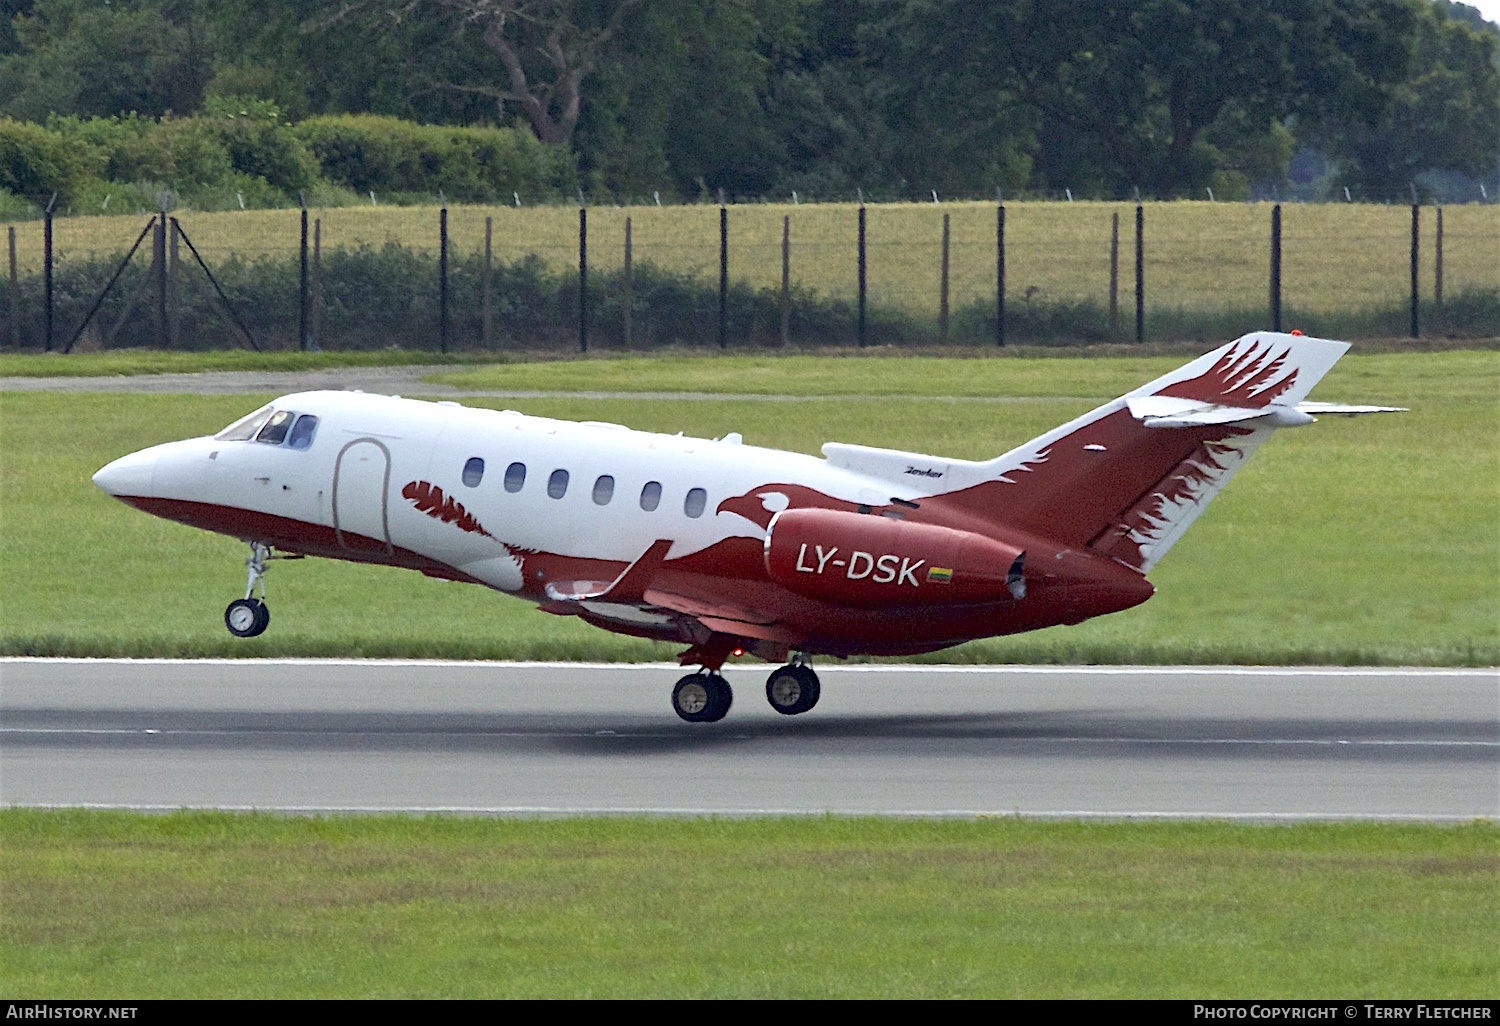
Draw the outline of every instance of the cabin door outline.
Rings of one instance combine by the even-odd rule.
[[[390,539],[388,504],[391,467],[390,449],[379,439],[366,436],[351,440],[340,449],[335,464],[332,491],[332,515],[334,531],[340,548],[353,553],[392,555],[395,551]],[[374,521],[365,505],[375,500],[375,479],[374,468],[352,469],[374,458],[375,450],[379,453],[381,464],[378,474],[379,536],[355,528],[374,528]],[[354,449],[363,446],[374,448],[369,454],[354,452],[350,466],[347,470],[344,463]],[[364,541],[367,537],[381,547],[374,548]],[[341,500],[347,508],[341,518]]]

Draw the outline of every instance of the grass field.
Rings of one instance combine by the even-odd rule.
[[[475,362],[477,357],[412,350],[390,349],[368,351],[324,352],[274,351],[261,353],[240,349],[228,349],[205,352],[182,352],[131,348],[92,353],[0,353],[0,377],[94,377],[168,374],[222,371],[299,371],[353,367],[372,367]]]
[[[1412,413],[1350,420],[1329,417],[1311,428],[1282,432],[1264,448],[1151,576],[1159,594],[1141,607],[1074,627],[974,643],[938,655],[952,661],[1500,664],[1500,353],[1460,352],[1345,357],[1315,393],[1315,398],[1410,405]],[[0,652],[14,654],[135,655],[335,655],[662,660],[673,648],[608,634],[477,587],[437,582],[410,572],[316,560],[274,566],[267,582],[275,619],[268,634],[248,642],[231,638],[221,624],[222,607],[244,587],[240,544],[141,514],[97,491],[88,477],[111,458],[156,442],[212,432],[264,400],[259,396],[9,394],[0,399]],[[986,361],[813,359],[669,364],[623,361],[527,365],[481,372],[521,388],[632,388],[917,395],[975,391],[1016,398],[992,403],[850,397],[795,402],[543,399],[496,402],[532,413],[710,436],[742,430],[748,442],[810,452],[831,438],[975,459],[999,453],[1181,362],[1165,357],[1116,360],[1063,359]]]
[[[0,991],[12,998],[393,997],[814,997],[1494,998],[1500,971],[1500,835],[1495,826],[1132,824],[844,819],[674,820],[305,819],[213,814],[141,815],[0,810],[0,870],[6,882],[0,931]]]
[[[1402,206],[1288,204],[1283,219],[1283,300],[1288,310],[1311,316],[1400,307],[1409,294],[1410,209]],[[1148,306],[1165,311],[1262,310],[1267,304],[1271,204],[1182,202],[1145,205],[1145,277]],[[918,316],[935,316],[938,310],[942,217],[951,217],[950,296],[955,307],[995,298],[995,205],[966,203],[884,204],[867,207],[868,289],[872,304]],[[1108,304],[1111,217],[1120,215],[1119,298],[1125,312],[1133,301],[1134,205],[1119,203],[1024,202],[1007,204],[1007,290],[1012,304]],[[791,217],[791,275],[794,283],[829,298],[852,299],[857,291],[857,212],[852,204],[734,206],[729,213],[730,277],[758,288],[780,288],[783,217]],[[625,219],[631,219],[634,261],[716,281],[719,256],[718,208],[710,205],[590,208],[589,267],[607,273],[623,264]],[[458,254],[482,250],[486,216],[492,218],[495,259],[510,262],[534,253],[557,268],[577,268],[578,217],[576,207],[453,207],[449,215],[451,245]],[[182,224],[207,259],[296,257],[300,214],[294,210],[179,214]],[[1500,290],[1500,205],[1463,205],[1444,208],[1445,294]],[[438,248],[438,210],[428,207],[344,207],[317,211],[324,248],[399,245],[428,250]],[[58,258],[124,252],[144,222],[143,217],[66,218],[55,223]],[[1422,293],[1430,299],[1435,273],[1435,213],[1424,209],[1421,241]],[[42,265],[40,224],[23,224],[18,229],[18,257],[24,271]]]

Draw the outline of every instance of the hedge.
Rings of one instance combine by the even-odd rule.
[[[509,202],[516,193],[530,203],[572,196],[579,184],[572,152],[539,144],[527,130],[425,126],[375,115],[317,117],[295,126],[284,124],[268,104],[247,104],[241,113],[221,101],[203,116],[154,120],[131,115],[94,119],[54,118],[45,126],[0,117],[0,214],[13,214],[23,201],[41,208],[56,192],[59,210],[98,211],[108,197],[110,213],[155,209],[165,191],[171,204],[207,209],[287,206],[305,198],[327,206],[351,201],[373,190],[392,202],[443,195],[455,201]]]
[[[505,201],[517,193],[530,201],[555,199],[572,195],[578,187],[576,166],[570,151],[541,145],[529,131],[504,128],[459,128],[419,124],[370,114],[312,117],[295,126],[296,136],[315,154],[325,178],[361,193],[442,193],[450,199],[469,202]]]

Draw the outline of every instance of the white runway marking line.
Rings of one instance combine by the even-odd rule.
[[[837,807],[819,808],[747,808],[725,809],[661,806],[376,806],[145,804],[111,803],[7,803],[2,807],[32,809],[122,811],[165,813],[190,811],[253,812],[295,815],[435,815],[516,817],[581,816],[639,816],[729,818],[834,816],[857,818],[882,817],[925,819],[990,819],[1209,820],[1283,822],[1320,821],[1461,823],[1496,820],[1497,814],[1340,813],[1090,810],[920,810],[902,809],[872,810]]]
[[[818,674],[930,673],[963,675],[984,674],[1056,674],[1105,676],[1124,675],[1192,676],[1196,675],[1374,677],[1413,676],[1493,678],[1500,686],[1500,668],[1317,666],[1313,667],[1184,665],[1087,666],[1006,664],[861,664],[846,666],[819,664]],[[659,671],[680,672],[683,667],[674,663],[577,662],[561,661],[487,661],[424,659],[377,659],[280,657],[266,658],[184,658],[50,657],[0,656],[0,664],[97,665],[308,666],[371,668],[382,667],[400,668],[417,667],[492,669],[545,669]],[[761,667],[730,664],[725,669],[731,672],[758,672]]]
[[[386,737],[549,738],[675,739],[693,736],[726,737],[722,735],[695,735],[687,732],[541,731],[361,730],[266,728],[223,729],[70,728],[24,728],[0,727],[0,735],[144,735],[205,737],[312,736],[361,737],[375,735]],[[1368,739],[1364,740],[1316,739],[1080,737],[1008,734],[1002,737],[982,734],[964,735],[963,740],[1000,740],[1014,742],[1043,742],[1059,744],[1194,745],[1234,745],[1257,746],[1500,747],[1500,741]],[[766,733],[758,735],[726,735],[728,740],[795,739],[797,735]]]

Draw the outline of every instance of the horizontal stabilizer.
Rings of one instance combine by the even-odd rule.
[[[1273,403],[1259,407],[1234,406],[1163,395],[1130,396],[1126,401],[1132,416],[1150,428],[1177,428],[1239,423],[1254,420],[1276,427],[1300,426],[1314,422],[1315,414],[1348,416],[1388,412],[1406,412],[1406,408],[1306,401],[1290,406]]]
[[[1284,427],[1298,426],[1313,423],[1313,417],[1293,407],[1271,404],[1255,407],[1236,406],[1163,395],[1130,396],[1125,400],[1132,416],[1149,428],[1180,428],[1231,424],[1257,420],[1271,426]]]
[[[1350,416],[1378,413],[1397,412],[1409,412],[1409,408],[1368,405],[1357,405],[1312,401],[1306,401],[1298,404],[1296,408],[1300,412],[1313,415],[1327,415]]]

